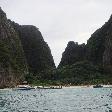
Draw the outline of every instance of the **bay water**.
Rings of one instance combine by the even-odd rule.
[[[62,89],[44,89],[26,90],[23,91],[19,90],[5,89],[7,90],[0,90],[0,112],[112,112],[112,88],[64,88]]]

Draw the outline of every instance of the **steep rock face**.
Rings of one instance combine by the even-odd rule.
[[[94,33],[88,41],[86,47],[87,45],[87,51],[88,51],[87,55],[87,59],[97,65],[103,65],[105,69],[109,69],[107,70],[112,71],[111,69],[112,67],[112,15],[109,20],[99,29]]]
[[[16,85],[19,82],[24,80],[24,76],[26,77],[26,74],[30,73],[27,77],[31,80],[37,80],[36,77],[40,77],[43,79],[49,79],[49,76],[50,78],[52,74],[52,70],[56,69],[55,68],[53,57],[52,57],[50,49],[48,45],[44,40],[40,31],[35,26],[29,25],[20,25],[16,23],[11,21],[6,18],[6,14],[0,8],[0,87],[4,87]],[[32,74],[36,76],[32,78]]]
[[[112,69],[112,19],[112,15],[109,20],[106,24],[108,25],[108,29],[105,37],[105,50],[103,54],[103,65],[109,67],[111,67],[110,69]],[[105,27],[105,29],[106,29],[106,28]]]
[[[60,75],[61,78],[62,76],[63,81],[68,82],[74,81],[72,82],[75,83],[78,81],[82,83],[83,84],[88,82],[90,83],[102,83],[107,84],[112,82],[112,15],[109,20],[99,29],[94,32],[91,36],[87,42],[87,44],[83,46],[79,46],[78,44],[74,44],[74,42],[70,42],[64,52],[62,56],[61,62],[60,62],[58,70]],[[86,80],[87,82],[85,82]]]
[[[88,41],[86,47],[87,45],[87,52],[88,50],[87,56],[89,61],[91,61],[95,64],[101,64],[99,65],[105,64],[103,65],[108,64],[112,61],[110,61],[111,55],[111,41],[110,41],[112,37],[111,38],[112,28],[112,18],[111,16],[108,22],[107,22],[99,29],[94,33],[92,35]]]
[[[25,71],[26,73],[27,71],[27,66],[24,55],[20,39],[19,38],[19,37],[14,29],[10,23],[11,22],[8,22],[6,15],[2,10],[0,7],[0,87],[6,86],[10,86],[14,85],[19,82],[19,81],[23,79]]]
[[[50,49],[48,45],[44,40],[40,31],[35,26],[29,25],[20,25],[13,23],[14,26],[19,35],[22,42],[23,47],[25,54],[29,67],[29,71],[32,73],[36,74],[46,70],[53,69],[55,68],[55,66],[53,58],[51,54],[51,53]]]
[[[85,59],[91,62],[96,65],[108,65],[108,66],[112,65],[112,16],[111,16],[108,22],[107,22],[99,29],[94,32],[91,36],[87,42],[87,44],[83,46],[83,45],[80,46],[76,44],[75,45],[73,41],[71,46],[69,43],[67,48],[66,48],[64,53],[63,54],[62,58],[61,63],[65,63],[63,65],[69,64],[69,61],[71,65],[72,64],[76,62],[74,60],[78,61],[82,61],[81,55],[83,57],[85,57]],[[69,60],[68,63],[65,61]],[[83,54],[80,54],[81,53]]]
[[[105,50],[103,54],[103,64],[106,66],[112,66],[112,33],[109,33],[105,40]]]
[[[67,65],[71,65],[79,61],[83,61],[85,59],[85,55],[86,51],[85,44],[78,45],[77,41],[76,43],[72,41],[71,41],[69,42],[68,43],[68,44],[63,54],[62,53],[62,58],[60,63],[59,66],[59,67]]]

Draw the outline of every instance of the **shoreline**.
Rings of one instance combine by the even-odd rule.
[[[93,88],[94,85],[85,85],[83,86],[62,86],[62,90],[64,88],[71,88],[69,89],[76,88]],[[112,85],[102,85],[104,89],[105,88],[112,88]],[[13,89],[15,88],[2,88],[4,89],[0,89],[1,90],[6,90]],[[60,86],[56,86],[50,85],[52,86],[44,86],[47,87],[58,87]],[[39,86],[35,86],[33,87],[38,87]],[[39,88],[35,88],[37,89]]]
[[[70,86],[66,87],[68,86],[63,86],[63,88],[94,88],[92,87],[96,85],[85,85],[83,86]],[[105,88],[112,88],[112,85],[101,85]]]

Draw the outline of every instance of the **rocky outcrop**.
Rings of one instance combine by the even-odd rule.
[[[62,57],[61,61],[59,65],[59,67],[67,65],[71,65],[79,61],[83,61],[85,58],[86,51],[85,44],[78,45],[78,43],[76,42],[71,41],[69,42],[68,43],[68,44],[63,54],[62,53]]]
[[[29,25],[20,25],[13,23],[13,24],[15,28],[18,33],[22,43],[25,54],[29,68],[29,72],[32,73],[36,74],[49,69],[54,69],[55,67],[54,61],[49,47],[47,43],[44,40],[40,31],[35,26]]]
[[[8,86],[12,86],[16,84],[22,80],[23,80],[24,74],[26,71],[27,73],[27,66],[24,55],[23,49],[21,43],[21,42],[18,35],[10,23],[7,19],[6,15],[2,10],[0,7],[0,87]]]
[[[87,44],[85,45],[80,45],[73,43],[75,42],[70,42],[65,50],[64,54],[63,52],[61,63],[65,63],[62,65],[66,65],[66,63],[68,64],[72,64],[76,62],[77,61],[88,60],[89,61],[96,65],[110,65],[108,66],[112,65],[112,16],[111,16],[108,22],[107,22],[99,29],[94,32],[91,36],[87,42]],[[65,61],[69,60],[68,63]],[[75,59],[76,61],[74,61]]]
[[[112,72],[111,68],[112,70],[112,15],[109,20],[99,29],[94,33],[88,41],[86,47],[87,45],[87,52],[88,50],[87,57],[88,57],[87,59],[97,65],[103,65],[105,70],[109,72]]]
[[[111,50],[111,44],[112,42],[110,41],[112,37],[111,38],[112,28],[112,18],[111,16],[108,22],[107,22],[99,29],[94,33],[92,35],[88,41],[86,47],[87,45],[87,52],[88,50],[87,56],[89,61],[91,61],[95,64],[106,65],[104,64],[108,65],[109,64],[110,66]]]
[[[72,81],[70,80],[78,81],[75,79],[80,79],[80,75],[82,78],[81,82],[83,82],[88,79],[88,81],[94,82],[95,81],[100,81],[100,83],[104,83],[105,82],[106,84],[112,82],[111,73],[112,75],[112,15],[109,20],[99,29],[94,32],[88,40],[86,45],[78,45],[78,44],[73,42],[69,42],[68,45],[63,54],[62,57],[61,61],[59,65],[59,70],[57,71],[62,71],[59,73],[63,75],[61,76],[67,77],[65,78],[70,77],[66,80]],[[71,74],[69,77],[68,74]],[[77,64],[78,62],[78,66],[77,68]],[[67,71],[67,73],[64,72]],[[90,65],[90,69],[89,67]]]
[[[108,29],[106,33],[105,40],[105,50],[103,54],[103,65],[105,66],[112,67],[112,15],[107,23],[106,23],[108,27],[105,27],[105,29]]]
[[[20,25],[7,19],[6,14],[0,8],[0,88],[5,87],[9,87],[14,86],[19,83],[23,81],[27,76],[30,77],[32,76],[29,74],[33,74],[35,79],[37,80],[36,77],[40,77],[44,79],[46,77],[50,77],[46,75],[52,74],[52,70],[55,69],[55,65],[54,62],[50,49],[48,45],[44,40],[40,31],[35,26],[29,25]],[[30,78],[28,78],[31,80],[34,80]]]

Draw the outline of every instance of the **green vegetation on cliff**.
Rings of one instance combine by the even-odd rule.
[[[44,40],[42,36],[40,31],[35,26],[29,25],[20,25],[11,21],[6,18],[6,14],[0,8],[0,86],[5,87],[9,86],[13,86],[23,81],[23,80],[27,80],[32,83],[33,82],[36,80],[43,80],[52,79],[52,72],[55,68],[53,57],[52,57],[50,49],[48,45]]]
[[[22,80],[24,80],[24,75],[26,71],[27,73],[27,66],[24,55],[23,48],[21,44],[21,42],[19,38],[19,37],[14,29],[8,20],[7,21],[6,15],[2,10],[1,8],[0,11],[0,87],[7,86],[5,87],[9,86],[13,86],[20,82]]]
[[[52,77],[53,72],[52,74],[52,72],[55,68],[54,60],[53,59],[50,49],[48,45],[44,40],[40,31],[35,26],[29,25],[20,25],[13,23],[13,25],[15,29],[18,33],[22,43],[24,51],[26,58],[28,64],[29,74],[26,75],[26,79],[30,80],[30,82],[33,82],[35,80],[42,80],[51,79]]]
[[[38,83],[45,84],[70,84],[74,85],[85,84],[95,84],[99,83],[108,84],[112,84],[112,15],[109,20],[109,21],[105,23],[102,27],[92,34],[86,45],[84,44],[79,45],[77,42],[70,41],[67,46],[63,54],[62,53],[62,58],[60,63],[57,69],[56,69],[52,55],[49,47],[47,43],[45,42],[39,29],[34,26],[30,25],[20,25],[7,19],[6,14],[0,8],[0,88],[5,87],[9,87],[14,86],[25,80],[32,84],[40,84]]]
[[[108,84],[109,81],[111,84],[112,79],[110,74],[106,73],[103,68],[104,67],[98,66],[96,64],[96,66],[91,63],[92,62],[86,61],[79,61],[81,62],[77,62],[71,65],[67,65],[59,68],[57,69],[58,79],[62,82],[66,84],[70,84],[71,83],[72,85],[76,84],[74,85],[78,85],[82,84],[85,85],[101,83],[104,84]]]
[[[60,75],[62,81],[69,83],[80,84],[92,84],[101,83],[105,84],[112,83],[112,16],[111,16],[108,22],[107,22],[99,29],[92,34],[86,45],[78,45],[78,43],[73,42],[69,42],[62,56],[61,62],[60,63],[58,67],[58,71]]]
[[[64,66],[67,65],[71,65],[79,61],[83,61],[85,59],[86,49],[85,44],[78,45],[78,43],[76,42],[71,41],[69,42],[68,43],[68,44],[63,54],[62,53],[62,58],[60,63],[58,67]]]

